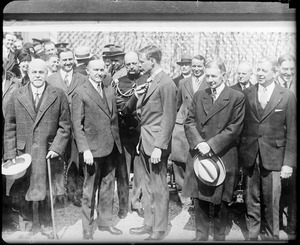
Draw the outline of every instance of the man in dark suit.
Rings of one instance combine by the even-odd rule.
[[[72,97],[74,93],[75,89],[84,83],[88,80],[85,76],[79,73],[74,72],[73,68],[74,66],[74,54],[70,49],[66,48],[67,49],[61,49],[59,53],[58,52],[60,66],[61,68],[59,71],[49,76],[48,79],[49,84],[62,89],[67,96],[71,113],[72,113],[71,105]],[[69,189],[68,192],[69,196],[73,203],[77,206],[81,206],[82,185],[83,177],[82,166],[80,165],[77,147],[73,137],[73,128],[72,130],[70,140],[67,146],[67,149],[65,153],[65,161],[67,165],[67,174],[69,174],[69,169],[74,167],[71,165],[76,164],[75,172],[71,172],[72,177],[76,183],[77,188],[77,193],[69,193]]]
[[[194,199],[196,228],[196,237],[193,241],[207,241],[209,235],[210,217],[211,209],[213,209],[213,216],[212,220],[214,227],[213,236],[215,241],[224,241],[227,221],[227,212],[228,203],[232,200],[236,179],[236,174],[238,169],[236,140],[242,130],[245,111],[245,99],[243,94],[226,86],[225,81],[226,68],[223,62],[218,60],[214,60],[209,62],[205,65],[206,81],[209,87],[204,90],[200,90],[195,94],[184,125],[186,136],[190,146],[191,152],[188,157],[183,189],[183,195],[195,198]],[[224,182],[216,186],[203,184],[197,177],[194,171],[193,158],[198,153],[204,156],[210,152],[220,157],[225,166],[226,174]]]
[[[34,49],[35,51],[35,55],[36,55],[41,59],[45,61],[46,57],[44,47],[44,41],[36,38],[32,38],[33,42]]]
[[[246,112],[243,131],[241,135],[241,142],[239,152],[239,156],[246,178],[246,220],[249,233],[249,240],[258,240],[259,233],[262,232],[261,237],[264,240],[268,240],[279,239],[279,203],[281,192],[281,179],[285,179],[291,177],[296,163],[296,101],[295,95],[289,90],[278,85],[274,81],[277,65],[276,59],[264,57],[258,60],[257,67],[257,78],[258,84],[254,85],[243,91],[246,98]],[[261,231],[261,224],[265,228]]]
[[[114,235],[119,235],[123,232],[113,226],[112,221],[114,195],[115,173],[116,164],[118,155],[122,152],[118,126],[118,115],[114,92],[111,85],[104,86],[103,81],[105,76],[103,60],[93,60],[88,63],[87,70],[89,77],[89,81],[78,87],[75,91],[72,101],[72,119],[75,137],[79,152],[83,155],[84,167],[84,182],[82,204],[82,213],[83,239],[93,239],[93,227],[97,224],[99,231],[107,231]],[[94,220],[94,210],[96,203],[97,199],[97,221]]]
[[[251,86],[252,84],[250,80],[253,73],[252,67],[249,63],[245,62],[241,62],[243,63],[240,63],[237,69],[237,83],[230,87],[241,92],[245,89]]]
[[[144,207],[144,226],[136,228],[131,228],[129,232],[136,235],[147,234],[151,235],[145,240],[161,240],[165,237],[168,225],[168,216],[169,196],[167,180],[167,160],[171,150],[171,139],[176,117],[176,87],[172,79],[161,69],[160,64],[162,56],[161,50],[154,46],[150,45],[139,51],[139,59],[143,72],[150,76],[147,80],[148,87],[146,93],[144,88],[145,84],[139,86],[135,93],[139,98],[132,96],[128,103],[134,109],[136,108],[140,119],[141,129],[140,141],[137,147],[140,154],[143,168],[142,177],[143,181],[142,188],[142,200]],[[142,96],[139,92],[145,92]]]
[[[177,63],[180,67],[180,75],[173,79],[173,80],[177,87],[179,86],[179,81],[190,76],[191,74],[191,64],[192,58],[189,54],[185,54],[180,58],[182,59],[178,62]]]
[[[131,96],[133,96],[134,88],[140,84],[139,80],[141,76],[138,57],[137,53],[133,51],[130,51],[125,54],[124,60],[127,71],[127,75],[113,81],[117,100],[117,106],[119,114],[119,127],[122,146],[122,154],[119,162],[116,168],[116,174],[119,203],[119,210],[118,214],[119,218],[124,219],[128,213],[129,199],[129,186],[131,167],[133,163],[133,172],[140,172],[141,163],[138,156],[136,156],[136,146],[138,143],[140,132],[140,126],[135,112],[131,115],[124,115],[122,112],[124,106]],[[141,180],[140,182],[137,173],[134,177],[131,204],[131,208],[139,214],[142,214],[142,207],[140,202],[141,188]]]
[[[16,65],[17,65],[17,61],[15,55],[15,53],[13,49],[13,45],[16,39],[16,36],[12,33],[6,33],[4,34],[3,43],[2,53],[3,57],[3,63],[4,69],[6,69],[8,71],[14,72],[13,70]],[[19,76],[19,73],[15,73],[16,76]]]
[[[280,205],[280,228],[283,227],[283,212],[285,207],[287,207],[287,225],[285,229],[288,235],[295,236],[296,234],[297,211],[296,192],[296,171],[293,171],[291,178],[286,179],[282,179],[282,187]],[[275,83],[279,84],[283,87],[287,88],[293,92],[296,96],[296,88],[295,65],[295,57],[289,54],[282,54],[278,59],[278,74],[275,79]]]
[[[178,194],[181,200],[182,205],[188,207],[191,202],[190,202],[189,198],[184,198],[181,194],[182,187],[183,185],[186,166],[186,162],[189,152],[189,146],[184,130],[183,123],[187,116],[193,97],[196,92],[200,90],[204,90],[208,86],[205,80],[205,71],[204,67],[205,63],[205,58],[201,55],[195,55],[191,60],[190,66],[192,67],[192,75],[185,78],[179,81],[179,86],[177,96],[176,104],[177,110],[177,114],[172,140],[172,150],[169,158],[173,163],[173,168]]]
[[[89,61],[92,57],[93,56],[90,51],[90,48],[86,46],[77,46],[75,50],[76,67],[75,67],[74,71],[79,73],[85,76],[87,76],[87,70],[86,72],[87,65]]]
[[[54,42],[50,41],[48,41],[44,43],[44,51],[46,56],[51,55],[56,55],[57,53],[57,49]]]
[[[5,110],[5,117],[4,142],[4,160],[9,161],[20,155],[27,153],[31,155],[32,161],[25,175],[19,179],[16,179],[7,189],[9,195],[20,196],[21,201],[20,210],[20,225],[22,228],[22,220],[31,225],[24,228],[28,231],[32,230],[34,233],[41,228],[42,233],[51,230],[51,211],[49,203],[50,198],[49,189],[46,162],[46,158],[55,158],[63,155],[70,135],[70,113],[67,99],[63,91],[50,85],[45,81],[47,76],[47,70],[46,63],[40,59],[34,59],[29,66],[29,73],[30,83],[14,91],[7,104]]]

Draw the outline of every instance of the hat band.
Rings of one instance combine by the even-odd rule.
[[[75,53],[76,58],[81,58],[82,59],[91,57],[90,56],[90,54],[76,55]]]

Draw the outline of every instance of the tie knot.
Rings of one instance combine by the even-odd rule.
[[[216,88],[212,88],[212,94],[215,95],[216,93]]]

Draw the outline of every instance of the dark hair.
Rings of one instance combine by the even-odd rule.
[[[148,45],[150,46],[147,46],[143,48],[137,53],[142,54],[144,53],[145,54],[147,59],[149,60],[151,58],[155,59],[158,64],[160,64],[162,57],[162,51],[157,47],[153,45]]]

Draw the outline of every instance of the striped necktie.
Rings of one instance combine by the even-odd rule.
[[[37,110],[38,106],[40,99],[39,94],[37,91],[35,94],[35,101],[34,99],[35,107]]]
[[[101,86],[101,83],[98,83],[97,86],[97,90],[101,97],[102,99],[103,97],[103,90]]]
[[[68,88],[69,86],[68,74],[66,73],[64,80],[65,83]]]

